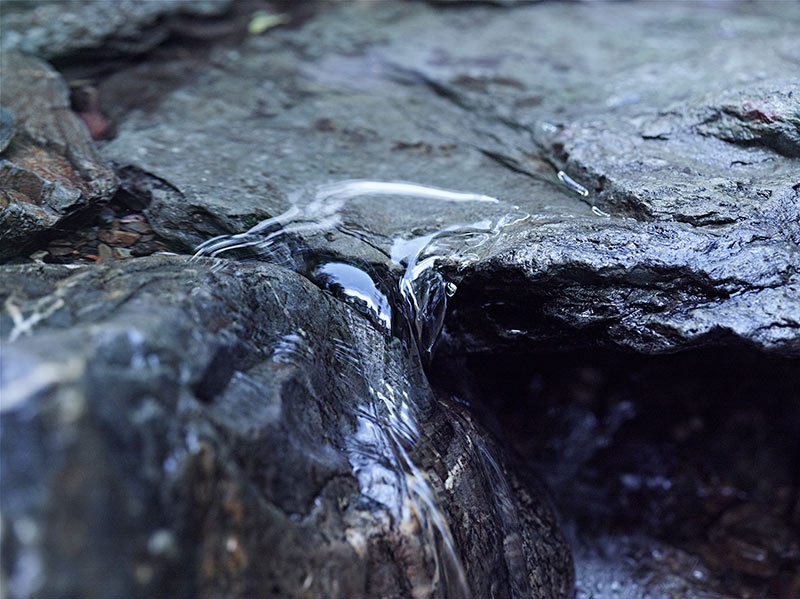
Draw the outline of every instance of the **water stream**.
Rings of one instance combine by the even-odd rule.
[[[302,259],[290,261],[299,273],[365,315],[379,334],[400,340],[412,359],[429,364],[444,321],[448,300],[457,290],[456,282],[446,279],[438,268],[444,260],[462,267],[477,259],[476,249],[491,243],[503,228],[528,219],[528,215],[518,212],[470,223],[456,223],[418,237],[393,239],[390,250],[390,267],[339,257],[324,251],[311,251],[296,237],[343,228],[342,209],[347,201],[358,196],[376,195],[450,202],[498,203],[497,199],[485,195],[459,192],[407,183],[364,181],[347,181],[319,187],[308,197],[298,193],[290,198],[291,206],[282,214],[265,220],[243,233],[213,238],[198,247],[197,256],[246,255],[287,266],[286,253],[303,253]],[[467,577],[446,517],[425,472],[412,457],[420,436],[410,377],[402,374],[389,383],[380,373],[364,373],[361,352],[371,351],[369,347],[353,347],[341,340],[334,340],[336,356],[353,366],[362,379],[357,387],[369,390],[355,411],[356,429],[347,449],[348,458],[363,495],[387,507],[403,540],[413,545],[409,554],[423,557],[424,564],[411,564],[405,570],[418,576],[409,582],[414,598],[468,599],[471,595]],[[525,597],[527,586],[524,556],[521,547],[513,546],[519,529],[507,481],[485,446],[473,449],[488,487],[496,490],[495,507],[506,541],[505,556],[518,564],[509,567],[513,596]],[[419,580],[419,573],[431,573],[428,580]],[[365,335],[363,330],[354,332],[353,338]],[[397,365],[382,364],[388,370]]]

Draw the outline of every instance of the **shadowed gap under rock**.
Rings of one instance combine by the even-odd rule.
[[[453,354],[444,344],[430,374],[435,387],[468,401],[480,421],[547,480],[565,523],[576,559],[577,597],[686,597],[702,591],[710,596],[795,597],[800,584],[800,408],[800,361],[741,349],[698,350],[662,356],[647,356],[604,349],[540,352],[520,351],[495,354]]]

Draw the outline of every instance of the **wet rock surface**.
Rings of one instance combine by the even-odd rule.
[[[0,245],[0,258],[7,258],[18,254],[33,243],[37,236],[57,228],[69,217],[80,211],[107,201],[116,190],[117,180],[110,166],[100,159],[83,122],[70,110],[69,91],[61,76],[47,64],[37,59],[4,51],[2,59],[2,82],[0,100],[3,106],[2,149],[0,156],[0,226],[4,227]]]
[[[155,256],[98,267],[40,265],[5,267],[2,330],[4,341],[2,447],[4,486],[14,491],[3,493],[3,563],[9,596],[165,595],[194,597],[459,596],[458,572],[448,560],[462,560],[467,584],[480,596],[509,596],[510,591],[565,598],[573,580],[567,549],[544,495],[509,468],[497,447],[460,407],[434,395],[401,343],[380,333],[362,316],[290,271],[268,265],[213,267],[213,262]]]
[[[106,56],[113,53],[126,54],[141,53],[156,46],[168,37],[170,29],[164,18],[172,15],[217,16],[224,13],[231,4],[230,0],[127,0],[111,3],[104,0],[51,0],[32,2],[10,0],[4,3],[2,26],[2,42],[0,46],[4,52],[12,50],[51,59],[61,58],[80,53],[100,52]]]
[[[100,144],[99,168],[115,170],[114,184],[65,212],[114,198],[33,247],[24,246],[34,230],[14,225],[4,258],[64,263],[3,266],[3,470],[14,474],[3,504],[3,564],[11,596],[76,592],[103,571],[110,592],[128,595],[224,596],[464,597],[463,571],[473,597],[559,597],[568,594],[572,566],[546,495],[529,471],[533,464],[547,477],[573,548],[579,597],[793,597],[800,586],[797,378],[800,343],[800,92],[796,79],[800,10],[785,3],[575,5],[447,2],[273,5],[274,22],[264,35],[234,35],[201,51],[174,41],[128,65],[118,58],[166,39],[159,15],[186,8],[183,3],[123,3],[118,10],[142,36],[111,27],[81,42],[67,23],[37,30],[22,10],[9,22],[20,33],[3,40],[57,59],[73,82],[73,106]],[[27,130],[24,108],[0,112],[0,144],[7,159]],[[216,235],[232,235],[203,246],[216,260],[140,256],[165,250],[186,254]],[[81,144],[89,139],[58,82],[59,119],[79,124]],[[115,55],[108,64],[71,62],[69,57],[95,47]],[[365,181],[415,182],[429,187],[376,186]],[[74,89],[89,94],[85,110]]]
[[[326,12],[297,31],[280,32],[219,51],[177,91],[165,91],[158,106],[130,107],[119,119],[119,135],[103,149],[106,158],[155,175],[154,186],[172,186],[156,194],[152,220],[157,232],[188,249],[211,235],[245,230],[262,218],[279,214],[313,194],[313,185],[354,178],[413,181],[498,197],[498,203],[407,201],[367,197],[342,206],[340,222],[362,231],[363,243],[334,229],[322,243],[346,255],[363,255],[366,244],[391,255],[392,243],[449,227],[495,221],[508,214],[520,222],[470,250],[471,257],[449,264],[455,281],[466,277],[449,324],[471,349],[480,350],[509,340],[608,343],[654,352],[697,346],[718,338],[797,354],[800,328],[797,245],[800,240],[800,179],[792,148],[797,140],[797,84],[786,75],[796,66],[795,11],[778,20],[768,4],[743,12],[669,5],[658,19],[648,7],[623,7],[632,34],[607,44],[606,32],[622,17],[622,7],[528,6],[508,12],[484,8],[433,11],[423,5],[381,5]],[[129,80],[171,80],[182,63],[141,66],[111,78],[101,90],[110,106],[127,106]],[[560,168],[588,194],[584,197],[557,181]],[[753,44],[774,57],[767,65],[753,55]],[[502,317],[483,306],[500,303]],[[589,32],[580,45],[575,39],[579,32]],[[563,21],[566,32],[547,25]]]

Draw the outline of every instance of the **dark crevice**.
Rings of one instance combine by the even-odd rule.
[[[56,227],[51,227],[36,236],[31,237],[29,242],[18,248],[19,254],[9,259],[8,263],[25,262],[30,258],[50,263],[84,263],[88,264],[124,258],[145,256],[162,251],[181,253],[184,248],[180,248],[155,232],[150,225],[147,210],[151,202],[154,189],[174,194],[181,193],[165,180],[132,166],[114,167],[121,184],[114,195],[107,203],[89,207],[66,218]],[[107,246],[100,250],[101,245]]]
[[[573,351],[504,350],[477,354],[441,354],[430,374],[435,386],[468,402],[477,418],[547,480],[561,512],[579,545],[580,539],[599,535],[619,540],[617,559],[624,559],[623,545],[638,534],[679,547],[716,576],[719,591],[766,596],[800,567],[798,507],[800,483],[800,360],[766,355],[753,350],[716,348],[651,357],[630,352],[597,348]],[[654,556],[638,556],[637,568],[650,568],[656,577],[660,569]],[[690,561],[676,567],[692,568]]]

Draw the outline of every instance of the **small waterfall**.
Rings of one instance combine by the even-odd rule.
[[[437,267],[446,260],[462,266],[478,258],[474,250],[488,243],[505,227],[529,218],[523,213],[507,214],[499,219],[452,225],[419,237],[394,239],[390,251],[392,262],[403,270],[398,280],[380,267],[301,248],[302,260],[287,260],[290,238],[343,227],[340,211],[349,199],[362,195],[408,196],[446,202],[498,202],[495,198],[408,183],[364,181],[347,181],[319,187],[307,202],[300,193],[291,198],[292,206],[281,214],[259,223],[244,233],[213,238],[198,246],[196,256],[218,257],[231,251],[286,266],[290,262],[298,272],[367,316],[374,328],[367,332],[354,318],[350,324],[356,338],[378,334],[400,339],[416,360],[429,364],[444,321],[448,299],[457,291],[456,283],[445,279]],[[419,433],[410,378],[403,374],[391,380],[402,381],[404,388],[391,385],[380,373],[364,373],[361,354],[381,344],[354,347],[334,338],[335,357],[352,366],[361,380],[352,382],[351,388],[368,390],[355,413],[356,431],[345,450],[363,495],[386,506],[393,518],[402,549],[398,560],[405,566],[414,599],[470,599],[467,577],[445,514],[424,470],[417,465],[412,457]],[[487,482],[495,492],[496,511],[506,532],[506,557],[521,561],[523,580],[512,571],[514,596],[523,596],[525,566],[521,547],[507,546],[516,538],[507,531],[518,528],[509,486],[497,464],[485,448],[479,448],[477,458]],[[384,370],[398,367],[394,364],[382,363]]]

